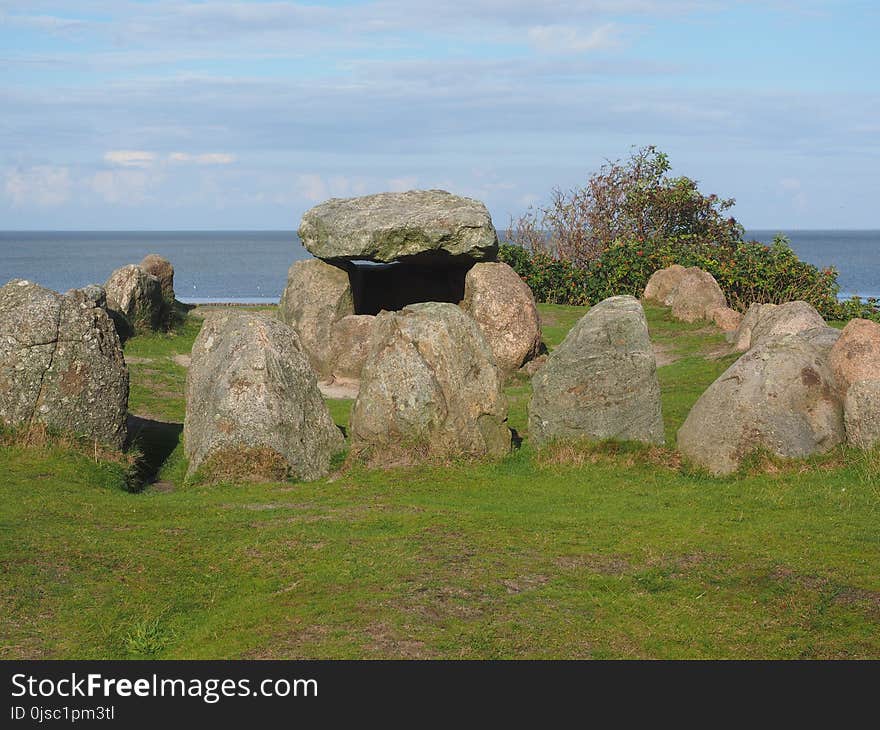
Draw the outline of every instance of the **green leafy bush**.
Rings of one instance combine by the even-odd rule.
[[[810,303],[827,319],[871,318],[880,321],[880,308],[877,301],[856,299],[838,302],[837,271],[832,268],[820,269],[799,259],[783,236],[778,236],[770,246],[755,241],[741,242],[734,245],[717,245],[693,237],[683,236],[659,241],[623,241],[613,244],[599,257],[582,268],[553,258],[544,252],[533,253],[515,245],[504,244],[498,257],[513,267],[532,289],[538,301],[577,305],[592,304],[611,296],[626,294],[640,297],[650,276],[656,271],[676,263],[685,266],[697,266],[711,273],[724,291],[731,306],[744,311],[752,302],[773,303],[800,300]]]

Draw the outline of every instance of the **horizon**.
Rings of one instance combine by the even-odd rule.
[[[669,154],[673,174],[695,178],[703,191],[738,200],[731,212],[749,230],[880,231],[874,196],[880,151],[880,81],[864,70],[880,67],[880,7],[866,0],[739,2],[720,0],[545,0],[455,0],[434,6],[390,0],[337,0],[318,3],[95,0],[0,0],[0,36],[4,49],[0,88],[5,108],[0,146],[0,222],[9,231],[294,231],[303,211],[324,200],[390,190],[441,188],[484,201],[497,222],[549,201],[551,189],[579,186],[607,160],[626,158],[631,149],[653,144]]]

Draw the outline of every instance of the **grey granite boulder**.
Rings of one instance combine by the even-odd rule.
[[[184,437],[190,475],[211,459],[230,458],[245,462],[255,454],[269,452],[287,464],[291,475],[304,480],[315,479],[328,474],[331,457],[343,448],[343,437],[333,421],[318,389],[316,377],[300,347],[297,333],[278,319],[256,313],[222,311],[208,316],[194,344],[187,380]],[[235,464],[237,474],[246,473],[250,464]]]
[[[489,347],[473,319],[454,304],[429,302],[408,306],[397,312],[381,312],[376,318],[370,343],[370,351],[362,372],[360,390],[351,415],[352,448],[357,452],[374,451],[391,453],[399,449],[421,452],[434,456],[499,456],[509,452],[512,435],[506,424],[507,406],[502,387],[502,379]]]
[[[315,371],[322,377],[331,374],[333,359],[333,342],[332,331],[336,322],[355,312],[348,270],[316,259],[311,259],[296,262],[289,268],[287,284],[280,301],[278,315],[281,320],[295,329],[299,336],[302,347]]]
[[[497,364],[505,374],[512,373],[534,357],[540,352],[541,340],[540,320],[532,291],[513,269],[504,262],[477,263],[468,272],[465,279],[465,295],[461,306],[474,318],[493,352]]]
[[[624,440],[660,444],[664,442],[664,429],[661,410],[660,389],[656,373],[656,360],[649,338],[647,323],[641,304],[632,296],[620,296],[607,299],[593,307],[572,328],[563,342],[550,353],[546,363],[532,378],[533,395],[529,404],[529,436],[537,445],[556,439]]]
[[[867,450],[880,445],[880,378],[867,380],[859,380],[852,383],[847,390],[844,402],[844,409],[846,433],[848,442],[853,446]]]
[[[135,333],[160,329],[163,324],[163,317],[166,305],[162,293],[160,280],[137,265],[128,265],[115,270],[104,285],[107,307],[120,329],[120,335],[124,337]],[[124,325],[128,325],[129,331],[124,331]]]
[[[783,336],[826,326],[825,321],[811,305],[802,301],[792,301],[774,306],[764,305],[759,309],[757,321],[752,327],[749,347],[752,348]]]
[[[735,349],[740,352],[744,352],[751,348],[752,331],[764,312],[766,314],[778,305],[772,304],[752,303],[740,322],[736,330],[730,333],[726,337],[727,341],[734,345]]]
[[[120,449],[125,443],[129,377],[119,338],[108,314],[94,302],[93,291],[75,290],[65,296],[23,280],[13,280],[0,289],[0,421],[11,426],[28,427],[40,422],[53,429],[84,435]]]
[[[784,458],[800,458],[826,451],[841,443],[845,437],[842,403],[835,389],[834,379],[828,364],[828,355],[839,334],[830,328],[820,327],[798,333],[773,338],[751,349],[726,370],[699,398],[678,433],[678,448],[690,460],[715,474],[728,474],[738,469],[744,457],[760,449]]]
[[[474,261],[494,260],[499,243],[487,208],[479,201],[454,195],[442,190],[414,190],[399,193],[383,193],[348,199],[331,199],[307,211],[303,216],[298,233],[305,248],[318,258],[329,260],[359,260],[381,262],[428,260],[437,263],[459,263],[463,260]]]

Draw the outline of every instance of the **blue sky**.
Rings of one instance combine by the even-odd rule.
[[[244,2],[0,0],[0,228],[169,229],[255,228],[294,229],[303,211],[324,199],[389,190],[438,187],[485,200],[499,228],[531,204],[545,202],[552,188],[578,185],[607,158],[625,157],[632,146],[654,144],[669,153],[675,172],[697,178],[703,190],[738,199],[734,213],[747,228],[880,228],[880,50],[880,2],[669,0],[480,0],[324,2]]]

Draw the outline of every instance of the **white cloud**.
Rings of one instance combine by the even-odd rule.
[[[18,169],[7,172],[4,190],[15,206],[31,206],[47,207],[59,205],[67,201],[70,197],[71,183],[69,169],[65,167],[43,166],[37,166],[26,169]]]
[[[579,53],[616,47],[620,41],[620,33],[615,23],[606,23],[585,34],[579,28],[562,25],[544,25],[534,26],[528,29],[527,34],[529,41],[537,50],[548,53]]]
[[[154,162],[156,158],[155,153],[142,150],[114,150],[105,152],[104,156],[104,160],[111,164],[127,167],[150,167]]]
[[[191,163],[201,165],[226,165],[234,163],[236,159],[235,155],[228,153],[212,153],[194,154],[183,152],[173,152],[168,156],[168,160],[175,163]]]

